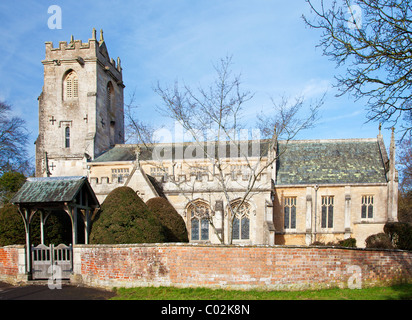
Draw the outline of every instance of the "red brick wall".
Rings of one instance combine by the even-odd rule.
[[[18,247],[16,246],[8,246],[6,247],[0,247],[0,280],[7,280],[8,278],[17,277],[18,273],[19,273],[18,264]]]
[[[334,286],[347,287],[349,282],[360,275],[360,283],[364,286],[402,280],[412,281],[412,252],[351,249],[296,247],[240,247],[189,245],[81,245],[75,247],[75,278],[85,284],[105,287],[120,286],[170,285],[175,286],[202,286],[244,288],[294,289],[307,288],[316,288]]]

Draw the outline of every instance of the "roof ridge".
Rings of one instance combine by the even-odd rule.
[[[63,180],[61,181],[74,180],[79,180],[87,178],[88,177],[82,176],[62,176],[60,177],[31,177],[27,178],[27,181],[31,182],[50,181]]]
[[[376,142],[378,138],[337,138],[335,139],[313,139],[291,140],[278,140],[279,143],[298,143],[321,142]],[[207,140],[203,141],[198,141],[174,142],[151,143],[150,146],[168,146],[172,145],[179,146],[186,146],[195,144],[200,143],[198,144],[216,143],[225,144],[233,142],[231,141],[218,141],[218,142],[210,140],[211,141]],[[233,141],[237,143],[266,142],[271,141],[271,139],[250,139],[246,140],[239,140]],[[145,144],[128,144],[117,144],[112,148],[107,151],[109,151],[116,147],[125,148],[136,148]]]
[[[315,139],[295,140],[279,140],[279,143],[298,143],[296,144],[303,143],[322,143],[351,142],[377,142],[377,138],[349,138],[345,139]]]

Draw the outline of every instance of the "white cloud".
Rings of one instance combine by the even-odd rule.
[[[302,91],[302,95],[306,98],[312,98],[322,96],[325,92],[329,91],[332,87],[329,80],[311,78],[305,85]]]
[[[365,112],[362,110],[357,110],[350,113],[338,115],[336,116],[326,118],[322,118],[319,122],[319,124],[326,123],[328,123],[336,121],[350,118],[357,117],[363,113]]]

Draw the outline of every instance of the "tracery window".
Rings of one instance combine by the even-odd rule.
[[[373,217],[373,211],[374,197],[370,195],[364,195],[366,196],[362,196],[361,214],[361,218],[364,219],[372,219]]]
[[[233,219],[232,226],[232,240],[246,240],[250,239],[250,216],[251,208],[249,204],[245,202],[242,205],[240,200],[232,204],[232,209],[236,215]]]
[[[333,228],[333,218],[334,200],[334,196],[322,196],[321,225],[322,228]]]
[[[287,229],[295,229],[296,227],[296,197],[285,197],[284,202],[284,228]]]
[[[198,240],[209,240],[209,229],[210,209],[210,205],[200,201],[198,201],[191,204],[188,209],[188,214],[190,214],[190,218],[191,228],[190,226],[191,234],[191,240],[195,241]]]
[[[78,83],[78,78],[76,72],[72,71],[70,72],[69,72],[65,78],[64,83],[64,95],[65,99],[69,99],[78,98],[78,90],[79,92]]]

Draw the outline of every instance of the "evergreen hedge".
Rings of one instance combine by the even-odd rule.
[[[90,243],[95,244],[118,244],[141,243],[161,243],[166,240],[164,227],[138,195],[129,187],[119,187],[110,192],[101,206],[101,209],[93,223],[90,238]]]
[[[408,223],[402,222],[387,222],[384,227],[384,231],[389,237],[394,246],[399,249],[408,250],[412,250],[412,225]]]
[[[367,237],[365,241],[366,247],[367,248],[389,249],[394,249],[391,241],[388,235],[384,233],[377,233],[379,234],[374,234]]]
[[[0,246],[4,246],[18,244],[24,244],[26,243],[24,222],[16,206],[10,203],[6,203],[4,207],[0,209]]]
[[[148,200],[146,203],[148,207],[156,216],[165,228],[166,234],[166,242],[189,242],[187,229],[184,220],[171,204],[168,200],[162,197],[158,197]]]

